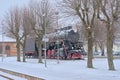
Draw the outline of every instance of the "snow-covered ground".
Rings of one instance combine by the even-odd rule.
[[[0,76],[0,80],[8,80],[5,78]]]
[[[47,66],[46,68],[44,64],[40,64],[36,63],[39,61],[36,59],[27,59],[27,62],[26,63],[20,62],[16,62],[16,58],[14,57],[6,57],[2,63],[0,60],[0,68],[4,68],[5,69],[14,71],[30,75],[42,78],[46,80],[120,80],[120,59],[116,59],[115,58],[114,63],[116,70],[114,71],[109,71],[107,65],[107,59],[93,59],[93,63],[95,68],[94,69],[90,69],[86,67],[87,61],[87,59],[83,60],[60,60],[60,62],[61,63],[57,64],[57,60],[53,60],[47,59]],[[0,59],[1,61],[1,56]],[[43,61],[44,63],[44,60]]]

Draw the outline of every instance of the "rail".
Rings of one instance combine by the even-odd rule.
[[[27,79],[28,80],[44,80],[44,79],[36,77],[29,75],[17,72],[15,72],[13,71],[0,68],[0,71],[10,74],[16,76]],[[3,76],[5,75],[0,75],[1,76],[8,78],[10,77]],[[15,80],[11,78],[11,79],[8,80]]]
[[[0,76],[8,80],[15,80],[7,76],[0,74]]]

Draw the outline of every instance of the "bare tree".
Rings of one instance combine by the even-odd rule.
[[[95,52],[98,52],[98,48],[101,50],[102,54],[100,55],[104,56],[104,54],[105,56],[104,51],[106,40],[106,36],[105,38],[106,34],[105,24],[98,19],[95,18],[94,26],[95,26],[93,30],[94,37],[93,35],[94,40],[93,38],[94,43],[92,44],[94,44],[94,48]],[[80,41],[86,42],[84,41],[86,41],[86,37],[84,37],[88,35],[85,33],[87,33],[84,28],[83,25],[79,24],[81,23],[79,22],[74,24],[76,24],[75,27],[76,25],[78,32],[79,30],[80,37]]]
[[[63,5],[65,12],[63,13],[67,13],[68,16],[73,16],[77,15],[82,23],[87,33],[88,48],[88,56],[87,67],[89,68],[93,68],[92,57],[93,59],[93,32],[94,24],[94,20],[96,16],[96,12],[97,8],[96,5],[97,7],[96,3],[97,5],[96,1],[98,0],[63,0]]]
[[[20,9],[17,7],[14,8],[9,11],[8,12],[5,16],[4,20],[4,24],[8,32],[7,35],[11,37],[16,39],[16,40],[17,46],[16,44],[17,50],[17,61],[21,61],[20,58],[20,22],[21,18],[20,13]]]
[[[119,17],[120,11],[120,5],[119,7],[120,3],[120,0],[99,0],[98,5],[99,6],[98,11],[98,18],[106,24],[107,34],[107,50],[108,62],[109,70],[115,70],[113,60],[113,56],[112,54],[113,50],[112,52],[113,48],[114,36],[114,27],[116,22],[120,16]]]
[[[23,52],[23,62],[26,62],[25,58],[25,54],[26,50],[25,52],[26,47],[25,49],[26,41],[27,37],[31,34],[32,30],[30,26],[31,25],[30,20],[30,13],[28,8],[26,7],[22,8],[22,9],[21,13],[22,11],[21,22],[21,42],[22,46],[23,50],[22,48]]]
[[[40,1],[36,2],[34,0],[31,4],[30,2],[30,6],[31,20],[31,26],[34,31],[36,36],[38,40],[38,44],[39,48],[38,46],[39,52],[39,61],[37,62],[42,63],[42,55],[41,57],[42,53],[41,54],[42,51],[42,43],[43,45],[42,41],[44,34],[48,32],[45,32],[48,30],[46,29],[52,27],[52,23],[55,21],[53,21],[54,19],[54,15],[53,11],[54,11],[50,6],[50,4],[48,0],[42,0],[44,1]]]
[[[120,19],[119,19],[115,27],[115,35],[114,33],[115,37],[114,44],[115,44],[119,45],[120,39],[120,28],[119,30],[120,26],[119,28],[120,20]]]
[[[102,53],[101,55],[104,56],[104,54],[105,56],[104,51],[106,40],[106,36],[105,38],[106,34],[106,31],[105,24],[98,19],[95,19],[94,26],[95,26],[94,31],[94,41],[95,47],[95,52],[98,50],[96,48],[99,47]]]

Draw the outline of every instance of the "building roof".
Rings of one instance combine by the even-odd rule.
[[[12,38],[4,36],[3,38],[0,34],[0,42],[16,42],[16,40]]]

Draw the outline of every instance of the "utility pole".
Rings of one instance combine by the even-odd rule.
[[[57,62],[59,65],[59,57],[60,53],[59,48],[59,36],[57,39],[57,42],[56,42],[58,46],[58,50],[57,53],[58,51],[57,56]],[[59,12],[58,11],[56,12],[55,13],[57,17],[57,29],[59,27],[58,24],[58,18]],[[56,34],[59,35],[59,33]]]
[[[43,16],[43,21],[44,33],[44,38],[43,36],[44,40],[44,56],[45,62],[44,60],[45,64],[45,67],[47,67],[46,56],[46,44],[47,40],[46,35],[46,16],[45,12],[46,0],[42,0],[42,4],[43,12],[42,18]]]
[[[4,34],[5,34],[3,26],[3,22],[1,23],[2,25],[1,31],[2,33],[1,35],[2,39],[1,43],[2,42],[1,46],[2,44],[2,63],[4,60]]]
[[[4,34],[5,34],[2,30],[2,63],[4,60]]]

